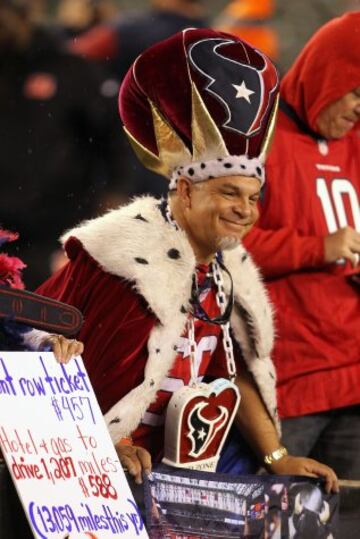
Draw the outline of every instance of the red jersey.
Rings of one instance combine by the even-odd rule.
[[[360,403],[360,293],[350,275],[360,271],[359,265],[354,269],[348,264],[324,264],[324,237],[347,225],[351,226],[360,232],[360,122],[342,139],[324,142],[316,135],[318,115],[323,109],[359,86],[359,65],[358,30],[360,23],[360,12],[350,12],[327,23],[312,36],[281,83],[281,97],[286,102],[284,110],[280,112],[273,145],[266,165],[267,177],[264,200],[258,227],[251,232],[244,242],[267,278],[269,292],[276,308],[276,326],[277,336],[273,356],[278,376],[278,390],[279,412],[282,417],[290,417],[339,408]]]
[[[177,346],[178,354],[169,375],[163,380],[161,388],[158,392],[156,401],[149,407],[143,418],[141,423],[132,435],[135,444],[144,447],[150,451],[155,459],[161,457],[164,445],[164,428],[166,409],[169,401],[173,393],[185,385],[189,385],[191,378],[191,369],[190,346],[187,329],[179,339]],[[195,373],[198,383],[202,380],[205,374],[209,374],[209,368],[212,356],[217,348],[219,341],[222,348],[222,332],[220,326],[195,319],[194,323],[196,347]],[[220,313],[216,301],[215,289],[206,287],[201,293],[200,300],[202,306],[209,316],[214,317]],[[198,281],[200,286],[205,282],[208,266],[200,264],[197,268]],[[227,377],[226,371],[223,376]]]
[[[359,265],[355,270],[348,264],[323,264],[324,236],[348,224],[360,231],[360,138],[358,132],[353,131],[343,139],[326,142],[317,140],[304,132],[284,112],[280,112],[274,143],[267,164],[267,180],[259,223],[246,237],[244,243],[265,276],[272,301],[276,306],[275,325],[277,335],[273,355],[278,377],[278,397],[280,417],[290,417],[342,407],[360,402],[360,293],[350,278],[351,273],[359,272]]]

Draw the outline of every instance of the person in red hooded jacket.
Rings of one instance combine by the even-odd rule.
[[[273,146],[266,165],[267,183],[261,205],[261,216],[257,225],[243,241],[265,276],[269,292],[276,309],[277,338],[273,354],[278,376],[277,386],[283,430],[283,441],[292,454],[305,454],[321,460],[334,468],[340,477],[360,479],[360,291],[359,285],[360,219],[360,69],[360,12],[351,12],[326,24],[312,37],[282,81],[280,112]]]

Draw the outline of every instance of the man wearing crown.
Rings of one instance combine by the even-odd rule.
[[[207,29],[189,29],[155,45],[140,55],[127,74],[120,91],[120,114],[132,146],[144,165],[168,178],[170,190],[168,201],[145,197],[81,225],[65,234],[62,239],[70,262],[40,288],[41,293],[74,305],[83,312],[85,321],[78,338],[85,344],[84,360],[120,459],[137,481],[141,482],[141,471],[150,469],[152,461],[159,461],[164,453],[164,428],[166,408],[176,409],[177,397],[186,387],[192,390],[186,424],[179,423],[178,444],[182,446],[176,465],[181,465],[209,449],[218,432],[224,428],[235,407],[220,401],[226,391],[240,392],[241,402],[235,422],[259,459],[271,472],[325,477],[328,490],[337,489],[337,478],[331,469],[311,459],[292,457],[280,443],[275,391],[275,372],[270,356],[273,340],[272,312],[257,270],[240,240],[257,219],[257,202],[264,180],[264,162],[273,129],[276,110],[278,79],[276,69],[264,55],[236,37]],[[206,411],[211,399],[218,399],[217,416]],[[202,382],[205,376],[216,380],[213,392]],[[180,437],[189,440],[193,442],[184,448]]]

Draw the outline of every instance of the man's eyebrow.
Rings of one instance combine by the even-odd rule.
[[[242,192],[241,191],[238,186],[231,184],[222,184],[220,188],[223,189],[231,189],[237,192],[238,193]]]
[[[242,190],[237,186],[233,184],[227,183],[220,186],[221,189],[230,189],[237,193],[237,194],[241,194]],[[259,188],[259,190],[252,194],[251,196],[259,196],[261,191]]]

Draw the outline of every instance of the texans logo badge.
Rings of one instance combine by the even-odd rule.
[[[218,431],[220,429],[225,425],[229,416],[228,410],[223,406],[219,406],[219,416],[210,420],[201,415],[201,411],[209,405],[205,402],[198,402],[193,409],[188,418],[188,423],[189,431],[188,436],[192,444],[192,448],[188,455],[197,458],[204,453]]]
[[[192,44],[188,51],[190,63],[193,70],[205,78],[206,83],[202,90],[221,104],[225,113],[225,120],[220,127],[247,136],[251,136],[257,133],[261,128],[262,119],[266,116],[268,104],[264,100],[264,75],[269,65],[266,57],[257,51],[259,68],[255,68],[250,62],[245,60],[246,54],[243,62],[235,60],[228,52],[229,47],[241,48],[245,53],[245,48],[242,43],[229,39],[212,38],[202,40]],[[277,85],[275,80],[273,91]]]
[[[220,452],[223,446],[239,405],[240,395],[237,387],[229,381],[224,379],[218,379],[209,384],[202,383],[194,387],[184,387],[174,393],[168,405],[165,424],[165,446],[163,462],[172,466],[215,471]]]

